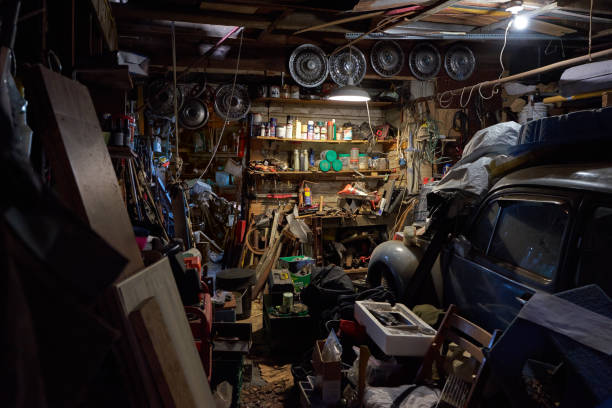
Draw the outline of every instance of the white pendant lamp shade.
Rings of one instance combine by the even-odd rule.
[[[344,86],[336,89],[329,95],[329,100],[341,101],[354,102],[363,102],[368,101],[371,99],[367,91],[362,88],[355,86],[352,77],[349,77],[348,83]]]

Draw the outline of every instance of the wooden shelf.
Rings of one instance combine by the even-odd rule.
[[[254,171],[250,170],[249,173],[254,175],[265,176],[273,175],[284,176],[316,175],[319,176],[333,176],[354,175],[359,176],[356,172],[347,170],[322,172],[323,171],[290,171],[268,172]],[[394,172],[392,170],[358,170],[361,174],[382,173],[386,174]]]
[[[368,271],[368,267],[361,267],[363,268],[358,268],[344,269],[344,272],[348,274],[356,274],[367,273]]]
[[[359,107],[365,107],[365,102],[358,102],[336,101],[324,99],[312,100],[295,99],[285,98],[259,98],[254,100],[254,103],[266,103],[289,104],[301,105],[336,106]],[[391,102],[378,102],[368,101],[368,107],[377,108],[399,106],[397,103]]]
[[[256,140],[267,141],[283,142],[292,143],[315,143],[338,144],[346,143],[349,144],[364,144],[368,143],[368,140],[312,140],[298,139],[288,138],[266,137],[259,137],[261,136],[253,138]],[[394,139],[388,139],[390,140],[377,141],[377,143],[388,144],[394,143],[397,141]]]

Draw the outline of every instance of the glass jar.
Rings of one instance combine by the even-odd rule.
[[[366,155],[368,154],[359,154],[359,170],[367,170],[369,167],[369,157]]]
[[[353,169],[358,169],[359,167],[359,149],[357,148],[351,148],[350,159],[350,168]]]
[[[343,168],[348,169],[350,165],[350,155],[348,154],[339,154],[338,157],[341,162],[342,162]]]

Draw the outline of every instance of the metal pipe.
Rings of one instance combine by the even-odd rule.
[[[482,87],[493,86],[504,83],[513,81],[545,72],[567,67],[595,59],[612,55],[612,48],[610,48],[605,50],[590,54],[561,61],[517,74],[505,77],[495,80],[486,81],[466,87],[440,93],[436,95],[425,98],[423,99],[431,99],[435,98],[439,100],[446,95],[459,95],[467,89],[472,89],[476,87],[480,90]]]
[[[504,41],[504,33],[479,33],[475,34],[469,33],[459,33],[455,34],[447,33],[411,34],[406,35],[402,34],[373,33],[365,36],[363,39],[369,39],[378,40],[382,39],[401,40],[450,40],[473,41]],[[559,40],[560,37],[542,34],[528,33],[508,33],[508,40],[521,40],[530,41],[553,40]],[[563,37],[563,41],[584,41],[587,37],[580,36],[578,37]],[[345,36],[346,39],[352,39],[357,38],[363,33],[347,33]]]

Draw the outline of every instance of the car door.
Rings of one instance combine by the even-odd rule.
[[[509,189],[494,193],[485,200],[465,237],[455,241],[445,261],[444,270],[445,303],[455,303],[463,315],[488,330],[503,329],[512,321],[524,303],[538,290],[553,292],[558,272],[562,267],[563,255],[572,219],[572,198],[559,194],[554,194],[532,189]]]

